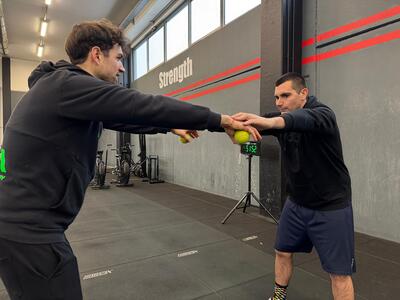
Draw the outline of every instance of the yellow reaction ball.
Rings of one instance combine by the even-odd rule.
[[[249,132],[241,130],[237,130],[239,131],[235,131],[234,136],[235,141],[240,144],[243,144],[249,142],[250,138],[250,136]]]
[[[181,137],[179,139],[181,143],[185,144],[189,142],[185,139],[186,138]]]

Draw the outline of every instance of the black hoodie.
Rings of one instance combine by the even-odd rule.
[[[81,68],[63,61],[53,64],[45,61],[35,69],[29,78],[29,90],[16,106],[5,128],[2,148],[5,152],[5,165],[6,173],[0,183],[0,237],[27,243],[47,243],[65,240],[64,232],[75,218],[81,208],[86,189],[93,175],[99,132],[102,122],[106,128],[135,132],[135,128],[151,131],[147,126],[153,126],[165,128],[176,128],[220,130],[221,116],[204,107],[192,105],[169,97],[149,95],[95,78]],[[157,128],[153,131],[163,131]]]
[[[349,173],[344,163],[340,135],[334,112],[327,106],[317,101],[315,97],[310,96],[304,107],[289,113],[282,114],[278,113],[269,113],[264,117],[273,117],[281,115],[285,121],[285,128],[281,130],[271,130],[263,131],[262,134],[272,134],[278,138],[283,154],[287,185],[287,192],[291,200],[302,206],[318,210],[331,210],[343,208],[349,205],[351,201],[351,183]]]

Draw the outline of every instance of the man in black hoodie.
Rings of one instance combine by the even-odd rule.
[[[218,131],[222,128],[249,130],[257,140],[262,137],[253,127],[244,125],[228,116],[215,113],[204,107],[188,104],[168,97],[143,94],[133,89],[127,89],[115,84],[119,73],[124,71],[122,64],[126,44],[121,30],[106,20],[76,24],[66,41],[66,51],[72,63],[60,61],[55,64],[44,62],[33,71],[29,79],[30,89],[17,105],[6,126],[1,152],[0,203],[0,274],[11,299],[48,300],[60,299],[77,300],[82,298],[77,262],[64,233],[81,209],[85,191],[93,175],[99,132],[101,127],[131,132],[167,132],[169,128],[206,129]]]
[[[271,300],[281,300],[286,299],[286,290],[293,271],[292,257],[294,252],[310,252],[314,246],[319,255],[323,269],[330,274],[334,299],[347,300],[354,299],[354,292],[351,275],[355,270],[354,247],[354,230],[351,200],[351,185],[349,173],[344,163],[340,135],[334,112],[327,106],[317,101],[315,97],[308,96],[304,78],[300,74],[292,73],[287,73],[277,80],[275,86],[275,93],[276,105],[280,112],[270,113],[262,117],[253,114],[239,113],[232,117],[237,120],[244,121],[246,125],[251,125],[260,130],[262,135],[275,135],[278,139],[282,150],[287,181],[287,198],[279,222],[275,246],[276,251],[275,268],[275,283],[274,294]]]

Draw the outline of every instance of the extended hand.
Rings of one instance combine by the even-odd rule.
[[[178,129],[171,129],[171,132],[179,136],[184,139],[188,142],[191,142],[192,140],[192,139],[200,137],[197,131],[198,130],[194,130]]]
[[[223,127],[232,140],[233,142],[233,135],[235,130],[243,130],[249,132],[252,136],[255,141],[258,141],[262,139],[261,135],[260,134],[257,129],[252,126],[247,125],[242,122],[243,121],[236,120],[231,117],[227,115],[221,115],[221,127]]]

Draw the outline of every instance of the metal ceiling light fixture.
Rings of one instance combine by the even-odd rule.
[[[40,41],[37,48],[37,55],[38,57],[42,57],[44,53],[44,39],[47,33],[48,25],[49,21],[47,17],[48,7],[51,3],[51,0],[45,0],[44,15],[42,19],[41,18],[40,29]]]
[[[42,19],[41,18],[40,32],[40,36],[43,37],[46,35],[48,25],[49,21],[47,17],[48,9],[47,1],[44,10],[44,15]]]
[[[44,52],[44,42],[41,38],[41,40],[38,46],[37,51],[37,55],[38,57],[42,57]]]
[[[41,20],[40,32],[40,36],[43,37],[45,37],[47,32],[48,22],[45,15],[45,18]]]

